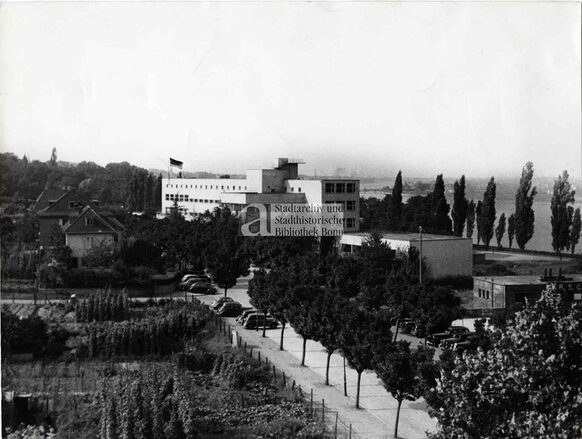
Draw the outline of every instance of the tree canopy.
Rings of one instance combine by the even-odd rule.
[[[520,249],[524,249],[528,241],[533,237],[534,229],[534,217],[533,204],[534,198],[537,193],[536,187],[532,187],[532,180],[534,171],[532,162],[527,162],[523,168],[520,181],[516,195],[515,212],[515,236],[516,242]]]
[[[571,307],[550,287],[542,295],[539,301],[516,313],[512,323],[494,331],[491,338],[491,348],[487,351],[466,352],[454,359],[454,368],[448,373],[442,375],[438,384],[431,392],[436,398],[427,398],[432,405],[431,413],[439,420],[439,430],[433,438],[524,438],[535,437],[570,438],[582,436],[582,324],[582,309],[576,304]]]
[[[565,169],[554,183],[553,194],[551,201],[551,213],[552,243],[553,249],[559,254],[565,249],[570,247],[570,227],[572,223],[573,213],[573,208],[569,205],[574,203],[574,199],[575,191],[571,189],[571,186],[568,180],[569,176]]]

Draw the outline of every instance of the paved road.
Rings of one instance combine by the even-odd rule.
[[[262,331],[246,330],[236,323],[233,318],[227,318],[228,322],[249,345],[258,346],[261,350],[278,369],[293,377],[304,390],[313,388],[316,400],[325,399],[326,406],[338,411],[344,422],[352,423],[354,431],[362,438],[381,439],[393,437],[394,424],[396,415],[397,402],[384,388],[375,373],[366,371],[362,374],[360,404],[364,409],[355,409],[355,401],[357,374],[352,368],[347,368],[348,397],[344,397],[343,372],[343,357],[339,354],[334,354],[331,359],[330,370],[330,386],[325,386],[325,368],[327,356],[325,349],[318,343],[313,341],[307,341],[306,367],[300,367],[302,351],[302,339],[289,327],[285,328],[284,343],[285,351],[279,351],[280,329],[268,330],[266,338],[262,338]],[[413,402],[403,401],[399,424],[399,437],[409,439],[426,438],[425,431],[435,431],[437,421],[428,415],[425,402],[421,399]],[[247,291],[248,278],[240,279],[236,287],[228,291],[228,295],[239,302],[245,307],[250,307]],[[196,297],[204,303],[210,304],[217,296],[201,296]],[[419,340],[404,334],[401,339],[407,339],[415,345]]]

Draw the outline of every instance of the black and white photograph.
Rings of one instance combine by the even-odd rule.
[[[109,0],[0,0],[0,257],[2,438],[19,439],[582,439],[582,5],[581,1],[481,1]]]

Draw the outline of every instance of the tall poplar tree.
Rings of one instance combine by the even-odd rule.
[[[537,193],[536,187],[532,187],[532,180],[534,171],[532,162],[527,162],[523,168],[519,185],[516,195],[515,212],[515,240],[520,249],[524,249],[528,241],[532,238],[534,231],[534,215],[533,204],[534,198]]]
[[[495,235],[498,247],[498,249],[502,247],[501,243],[506,227],[506,220],[505,213],[502,213],[499,219],[498,224],[495,230]]]
[[[392,194],[390,206],[389,224],[392,229],[396,230],[400,228],[402,217],[402,192],[403,188],[401,171],[399,170],[392,190]]]
[[[428,231],[439,234],[450,234],[452,229],[452,223],[449,216],[450,206],[446,199],[444,182],[442,174],[438,174],[436,178],[431,200],[431,230]]]
[[[469,203],[465,195],[466,186],[464,174],[461,178],[454,183],[454,197],[453,206],[451,214],[453,223],[453,233],[455,236],[462,237],[464,228],[467,217]]]
[[[481,212],[482,220],[481,237],[487,249],[494,234],[494,227],[496,216],[495,204],[496,192],[496,185],[493,177],[490,178],[484,193],[483,202]]]
[[[161,201],[162,195],[162,190],[163,178],[161,173],[160,173],[157,178],[155,186],[155,189],[153,202],[154,208],[156,212],[160,212],[161,211],[162,199]]]
[[[473,200],[471,200],[468,204],[467,212],[466,225],[466,234],[467,238],[471,238],[472,240],[475,223],[475,204]]]
[[[576,208],[573,219],[571,228],[570,229],[570,245],[571,253],[574,254],[576,245],[578,244],[580,238],[580,234],[582,227],[582,220],[581,215],[580,208]]]
[[[507,230],[508,234],[509,247],[510,249],[512,248],[512,244],[515,236],[515,214],[511,214],[508,218],[508,226]]]
[[[562,249],[569,248],[570,240],[569,231],[572,223],[573,209],[569,204],[574,204],[574,199],[575,191],[571,189],[571,186],[568,180],[568,173],[565,169],[562,174],[554,183],[553,195],[551,201],[551,213],[552,243],[553,249],[561,256]]]
[[[475,210],[476,223],[477,233],[477,244],[479,244],[482,239],[482,226],[483,222],[482,217],[482,211],[483,205],[482,201],[478,201]]]

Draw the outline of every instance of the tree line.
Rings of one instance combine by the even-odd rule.
[[[373,370],[398,403],[394,436],[398,436],[398,422],[402,401],[425,397],[431,414],[439,420],[438,431],[430,436],[436,439],[454,437],[521,437],[520,432],[527,431],[530,438],[551,420],[555,422],[547,432],[562,432],[557,437],[578,437],[582,431],[578,421],[582,415],[582,366],[580,324],[582,312],[581,306],[568,304],[550,288],[538,302],[530,304],[493,330],[484,329],[484,321],[476,321],[474,341],[477,350],[458,353],[446,348],[437,361],[433,349],[400,341],[391,329],[399,318],[412,317],[421,325],[420,335],[444,330],[460,313],[459,302],[449,288],[415,283],[412,268],[418,261],[413,254],[409,260],[396,261],[389,249],[371,235],[359,255],[341,258],[304,251],[285,263],[258,268],[249,284],[250,303],[260,311],[271,314],[282,323],[280,349],[284,349],[283,343],[284,331],[289,324],[303,340],[302,366],[305,362],[307,340],[319,341],[328,354],[325,383],[329,385],[329,365],[331,356],[339,351],[358,375],[355,406],[359,406],[360,377],[364,370]],[[383,263],[374,265],[380,259]]]
[[[527,162],[522,169],[521,175],[515,197],[515,211],[508,216],[503,212],[497,218],[496,203],[497,186],[493,176],[488,182],[481,200],[468,200],[466,196],[466,182],[464,174],[453,183],[453,203],[451,207],[446,199],[444,182],[442,174],[437,175],[432,191],[425,195],[416,195],[411,197],[403,204],[402,199],[403,184],[401,170],[397,175],[390,194],[381,199],[373,198],[361,199],[362,229],[367,230],[382,229],[396,231],[418,232],[420,226],[425,233],[450,235],[471,238],[475,235],[478,244],[482,242],[486,248],[490,247],[492,239],[496,241],[498,249],[502,247],[502,240],[506,233],[510,249],[515,242],[522,251],[534,235],[535,214],[532,206],[538,189],[533,185],[534,168],[532,162]],[[551,206],[552,247],[559,254],[566,249],[573,253],[579,242],[582,225],[580,209],[575,209],[570,205],[574,203],[574,193],[568,181],[568,174],[566,170],[555,180]]]
[[[280,255],[281,264],[271,261],[268,268],[260,266],[249,283],[249,295],[251,304],[264,313],[269,313],[282,323],[280,349],[284,349],[283,343],[285,327],[289,324],[303,339],[302,366],[305,362],[307,340],[319,341],[327,352],[326,384],[329,384],[329,367],[331,355],[340,351],[349,365],[357,372],[356,407],[359,407],[360,379],[364,370],[374,369],[390,391],[395,389],[400,406],[407,393],[393,386],[393,367],[396,363],[396,356],[406,356],[406,361],[414,363],[416,367],[432,358],[434,351],[426,348],[413,349],[406,343],[396,341],[391,329],[398,319],[414,317],[425,334],[445,330],[453,320],[460,316],[460,301],[449,288],[427,283],[418,286],[416,279],[418,255],[414,250],[400,258],[396,259],[393,252],[381,239],[380,234],[370,234],[357,255],[341,256],[337,253],[322,254],[317,248],[307,248],[289,258]]]
[[[57,151],[53,148],[50,159],[46,162],[37,160],[29,161],[26,156],[19,158],[12,153],[0,153],[0,171],[2,175],[2,183],[0,187],[0,195],[5,212],[10,213],[22,212],[32,204],[45,188],[74,188],[87,198],[99,200],[102,206],[130,211],[141,211],[158,212],[161,207],[161,185],[162,175],[154,175],[147,170],[125,162],[108,164],[104,167],[92,162],[68,163],[57,160]]]

